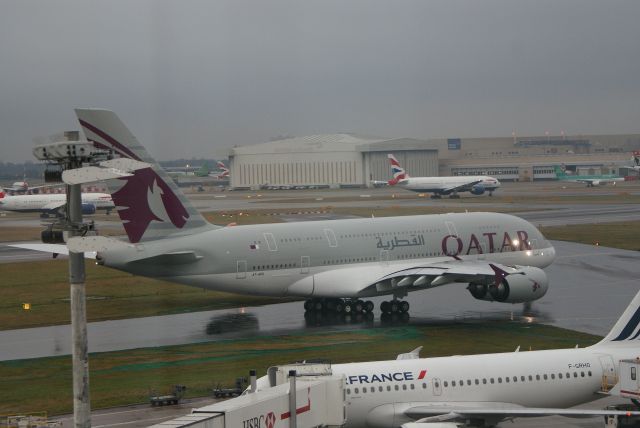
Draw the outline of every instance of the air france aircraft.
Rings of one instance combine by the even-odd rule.
[[[490,196],[502,184],[496,179],[489,176],[454,176],[432,177],[410,177],[402,167],[393,154],[388,154],[389,159],[393,176],[387,183],[392,186],[398,186],[416,192],[432,193],[431,198],[438,199],[445,195],[449,195],[450,198],[459,198],[458,192],[469,192],[475,195],[481,195],[488,191]]]
[[[511,303],[529,302],[540,298],[547,292],[548,280],[543,268],[553,262],[555,255],[554,248],[533,225],[518,217],[494,213],[475,213],[339,220],[227,227],[212,225],[202,217],[112,111],[80,108],[76,112],[87,139],[98,147],[107,148],[120,155],[152,166],[137,170],[130,176],[107,182],[129,241],[128,245],[106,237],[73,238],[66,244],[75,252],[97,251],[96,259],[99,264],[143,276],[158,278],[201,288],[253,295],[304,297],[306,310],[373,311],[373,303],[363,298],[388,294],[393,300],[382,302],[382,312],[407,312],[410,303],[399,300],[410,292],[455,283],[468,284],[468,289],[475,299]]]
[[[607,336],[597,344],[584,348],[501,353],[419,359],[419,348],[408,354],[400,354],[396,360],[332,365],[333,375],[344,375],[347,406],[347,427],[389,428],[397,427],[412,428],[456,428],[462,426],[493,426],[501,421],[519,417],[535,417],[549,415],[580,417],[604,415],[640,415],[639,411],[631,412],[567,408],[602,398],[602,387],[612,388],[617,381],[620,359],[636,359],[640,354],[640,293],[638,293]],[[258,390],[269,387],[269,380],[266,376],[258,379]]]
[[[66,204],[66,194],[60,194],[19,195],[9,196],[0,192],[0,211],[29,212],[39,212],[45,217],[51,214],[57,214]],[[103,193],[82,193],[82,208],[83,214],[94,214],[97,209],[106,210],[108,214],[115,207],[110,195]]]

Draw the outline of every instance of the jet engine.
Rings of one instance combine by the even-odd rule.
[[[472,296],[478,300],[495,301],[505,303],[520,303],[534,301],[544,296],[548,289],[549,282],[545,272],[541,269],[534,267],[519,267],[517,272],[510,274],[499,283],[490,282],[486,283],[478,282],[473,282],[469,284],[468,289]]]
[[[88,203],[83,203],[82,206],[82,214],[87,215],[95,214],[96,210],[96,206],[94,204]]]
[[[473,195],[481,195],[485,193],[485,187],[481,184],[477,184],[473,186],[472,187],[470,191]]]

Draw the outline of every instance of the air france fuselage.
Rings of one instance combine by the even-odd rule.
[[[350,285],[375,280],[393,270],[454,259],[488,261],[510,265],[545,267],[553,261],[555,254],[553,247],[533,225],[519,217],[494,213],[463,213],[456,214],[357,219],[227,227],[187,236],[147,241],[127,249],[99,253],[98,258],[101,264],[145,276],[162,277],[171,281],[204,288],[257,295],[340,297],[352,297],[356,295]]]
[[[345,375],[348,426],[363,426],[379,428],[395,427],[420,417],[410,418],[404,413],[410,408],[429,405],[455,407],[495,408],[502,403],[519,406],[541,408],[566,408],[601,398],[597,392],[602,388],[604,376],[611,382],[615,379],[619,359],[637,357],[637,347],[597,347],[527,352],[518,352],[405,360],[399,360],[332,365],[333,374]],[[498,422],[502,417],[496,417],[494,422]]]

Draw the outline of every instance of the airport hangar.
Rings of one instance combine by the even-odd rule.
[[[637,173],[630,169],[632,152],[640,150],[640,134],[589,135],[549,137],[447,138],[422,140],[409,138],[380,138],[349,134],[326,134],[288,138],[252,145],[234,147],[229,154],[230,187],[237,189],[253,189],[288,186],[370,187],[374,186],[373,181],[385,181],[391,178],[387,154],[393,153],[410,176],[491,175],[503,181],[526,181],[555,179],[554,167],[564,164],[571,174],[580,175],[617,174],[637,178]]]

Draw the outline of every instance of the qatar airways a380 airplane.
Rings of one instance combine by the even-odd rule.
[[[72,238],[67,245],[75,252],[96,251],[97,263],[138,275],[152,277],[207,289],[254,295],[304,297],[307,310],[326,309],[342,312],[373,310],[373,303],[364,299],[372,296],[387,295],[393,298],[381,304],[382,312],[407,312],[410,303],[401,300],[408,292],[457,283],[466,285],[472,296],[477,299],[510,303],[528,302],[541,298],[548,289],[548,279],[542,269],[554,261],[555,249],[533,225],[518,217],[495,213],[471,213],[340,220],[224,227],[209,224],[195,209],[114,113],[106,110],[80,109],[75,111],[85,135],[96,147],[109,149],[121,156],[152,165],[107,183],[128,238],[128,243],[104,237]],[[51,246],[43,245],[43,249],[51,252]]]

